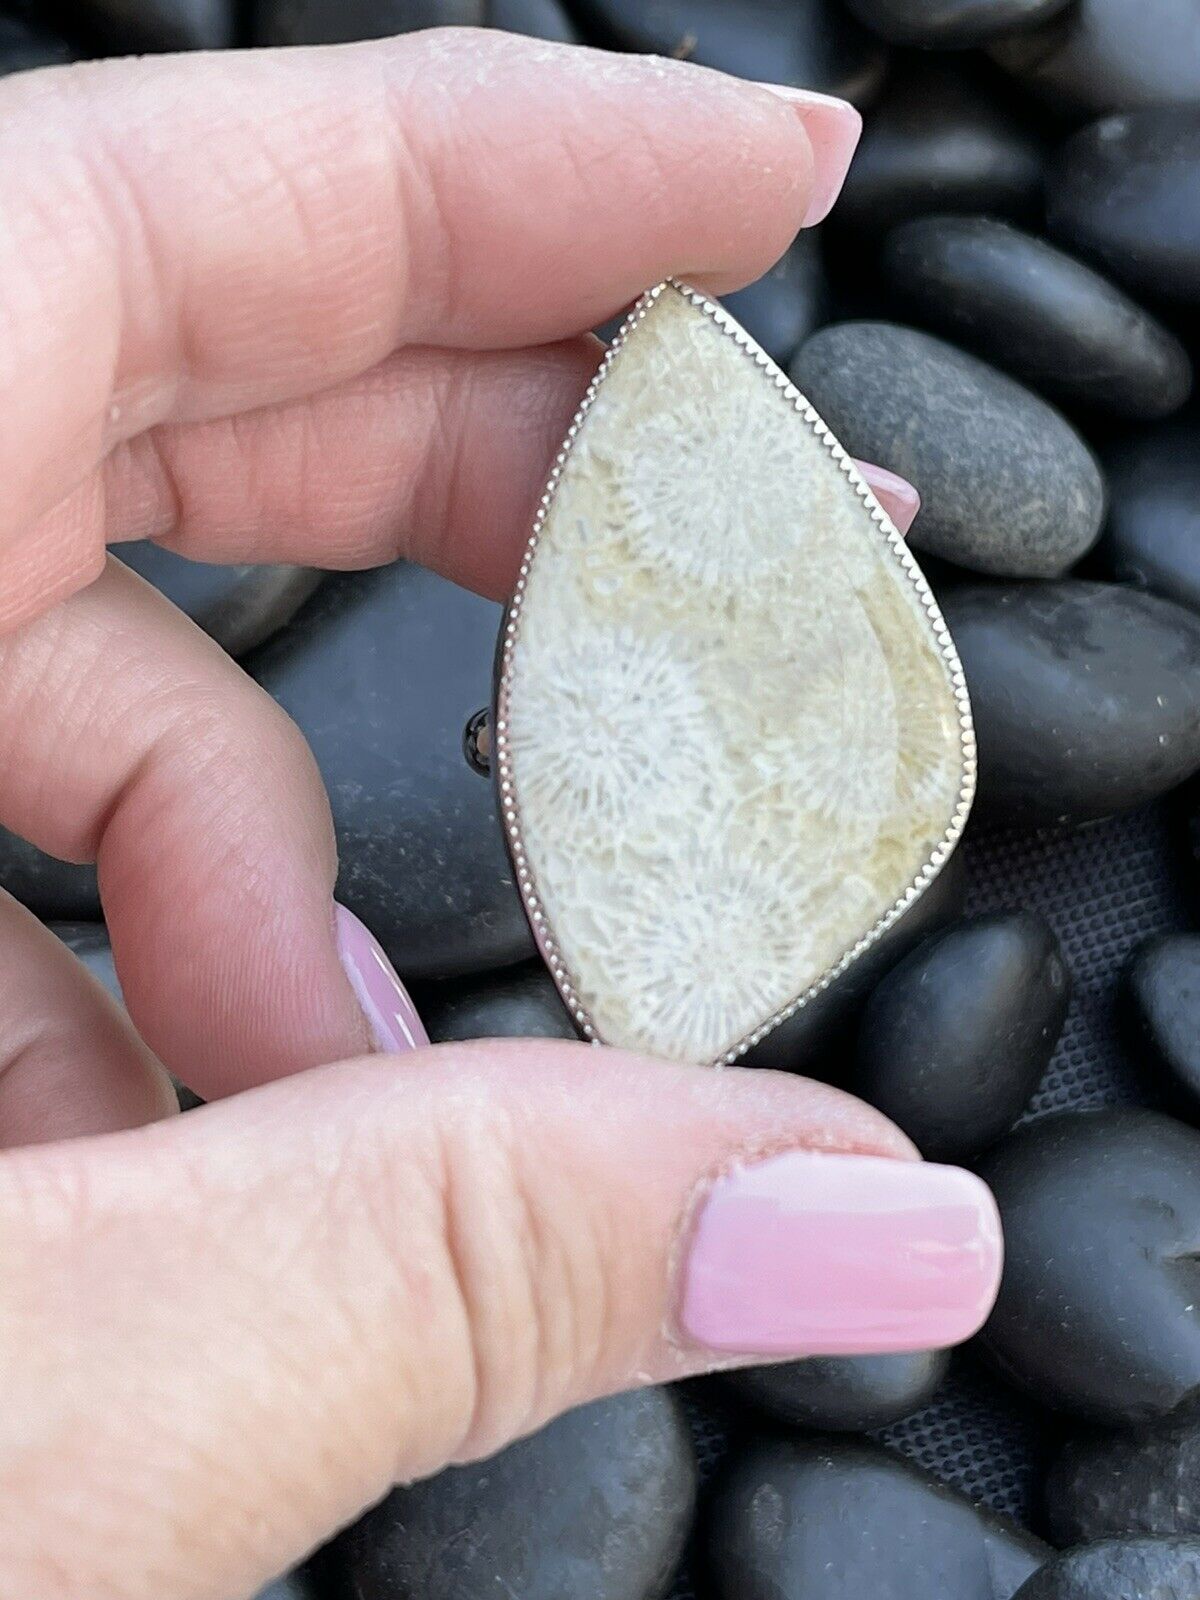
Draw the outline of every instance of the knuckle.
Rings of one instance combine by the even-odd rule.
[[[437,1179],[447,1266],[468,1343],[473,1402],[457,1455],[466,1459],[481,1454],[541,1423],[587,1392],[605,1342],[607,1307],[602,1251],[579,1195],[560,1161],[538,1147],[519,1117],[493,1099],[483,1107],[463,1109],[439,1141]]]

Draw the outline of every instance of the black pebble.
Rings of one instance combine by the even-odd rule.
[[[1121,415],[1144,419],[1163,417],[1182,407],[1192,387],[1191,363],[1182,344],[1164,325],[1096,271],[1042,240],[994,218],[939,216],[913,220],[897,228],[884,243],[884,273],[903,310],[934,330],[1000,366],[1054,398],[1079,401]]]
[[[870,115],[831,222],[860,234],[881,235],[897,222],[930,212],[985,212],[1024,219],[1034,217],[1041,192],[1044,156],[1041,141],[985,83],[940,64],[924,63],[899,71]]]
[[[1176,101],[1200,101],[1200,47],[1195,0],[1073,0],[1069,8],[1044,26],[993,46],[992,56],[1025,87],[1034,91],[1059,114],[1084,115]]]
[[[1000,1138],[1017,1119],[1045,1071],[1065,1018],[1072,985],[1054,931],[1037,913],[1023,911],[988,915],[950,926],[915,949],[879,984],[864,1009],[850,1089],[895,1121],[913,1140],[927,1160],[961,1162]]]
[[[859,1008],[876,983],[901,957],[934,930],[962,915],[966,894],[965,860],[961,852],[954,854],[924,894],[888,930],[835,981],[774,1030],[743,1058],[745,1065],[799,1071],[815,1076],[839,1078],[844,1075],[847,1038]]]
[[[119,545],[114,554],[163,593],[236,658],[257,647],[288,621],[312,594],[323,576],[315,569],[289,565],[220,565],[191,561],[147,540]]]
[[[1006,1258],[999,1300],[981,1338],[1001,1373],[1041,1402],[1104,1425],[1135,1425],[1176,1410],[1200,1389],[1200,1266],[1195,1259],[1197,1219],[1200,1215],[1200,1132],[1158,1113],[1137,1108],[1051,1115],[1020,1129],[985,1157],[979,1169],[997,1198],[1004,1226]]]
[[[219,49],[233,44],[235,35],[234,0],[60,0],[58,11],[65,26],[106,52],[116,53]]]
[[[1195,1600],[1200,1594],[1200,1540],[1109,1540],[1067,1552],[1053,1559],[1022,1587],[1016,1600]]]
[[[663,1389],[649,1389],[599,1402],[559,1418],[539,1433],[478,1464],[449,1469],[436,1477],[393,1492],[329,1548],[330,1565],[353,1600],[652,1600],[666,1594],[690,1529],[696,1490],[696,1468],[690,1434],[677,1401]]]
[[[71,59],[71,51],[67,43],[53,32],[32,21],[13,16],[0,16],[0,76],[15,72],[63,64]]]
[[[264,45],[287,45],[337,43],[383,37],[439,26],[482,26],[487,20],[487,0],[258,0],[254,15],[255,42]]]
[[[487,20],[491,26],[502,30],[555,42],[568,43],[579,43],[579,34],[559,0],[488,0]]]
[[[498,1037],[578,1039],[579,1035],[547,968],[539,961],[495,975],[451,984],[431,986],[422,993],[418,1006],[433,1043]]]
[[[532,956],[535,949],[507,856],[491,784],[468,767],[461,744],[469,716],[491,700],[494,650],[501,609],[414,565],[395,564],[374,571],[330,578],[295,619],[260,650],[252,665],[255,676],[293,717],[312,746],[330,795],[341,855],[337,895],[368,924],[406,980],[442,979],[514,964]]]
[[[895,44],[935,49],[955,49],[981,45],[1018,29],[1031,27],[1062,11],[1072,0],[847,0],[849,8],[866,25]]]
[[[747,287],[724,296],[722,303],[752,336],[780,366],[786,366],[802,342],[816,329],[823,317],[828,292],[822,261],[818,229],[805,229],[797,237],[792,247],[770,271]]]
[[[838,1442],[757,1442],[736,1460],[719,1485],[705,1530],[717,1600],[972,1600],[1009,1600],[1050,1552],[1017,1525],[978,1509],[907,1462],[871,1446]]]
[[[322,1600],[313,1585],[303,1573],[295,1573],[277,1580],[257,1596],[254,1600]]]
[[[95,922],[102,916],[95,866],[62,862],[46,854],[8,830],[0,828],[0,886],[44,920]]]
[[[754,81],[792,85],[834,94],[860,104],[876,93],[887,63],[884,47],[832,0],[677,0],[574,0],[573,11],[595,42],[622,49],[690,60]]]
[[[1181,1098],[1191,1115],[1200,1110],[1200,934],[1181,933],[1156,936],[1144,942],[1133,954],[1125,973],[1125,989],[1132,1011],[1132,1021],[1159,1072],[1165,1072],[1177,1098]]]
[[[1056,1544],[1070,1546],[1107,1538],[1130,1536],[1200,1536],[1200,1415],[1193,1406],[1135,1431],[1094,1434],[1068,1443],[1047,1477],[1044,1498],[1049,1525]]]
[[[854,1357],[821,1357],[745,1369],[728,1374],[723,1381],[728,1392],[747,1401],[773,1419],[793,1427],[842,1432],[859,1432],[884,1427],[912,1414],[928,1402],[941,1384],[949,1364],[949,1351],[926,1351]]]
[[[804,344],[789,372],[851,455],[884,464],[919,487],[923,506],[910,536],[914,546],[965,567],[991,574],[1025,577],[1058,576],[1090,549],[1100,531],[1105,503],[1104,482],[1095,456],[1067,421],[1042,398],[975,357],[921,331],[887,322],[845,322],[822,328]]]
[[[1104,456],[1110,491],[1109,521],[1096,553],[1109,577],[1145,588],[1200,611],[1200,420],[1192,413],[1151,430],[1130,434],[1116,442]]]
[[[1190,107],[1162,107],[1111,116],[1088,126],[1069,139],[1052,165],[1047,179],[1047,220],[1051,233],[1066,245],[1099,262],[1138,293],[1200,305],[1200,105]],[[1200,73],[1200,47],[1194,53],[1195,68]]]
[[[1167,600],[1117,585],[1070,579],[1051,584],[976,585],[947,589],[941,601],[967,677],[979,745],[979,810],[1023,824],[1090,821],[1145,802],[1181,783],[1200,766],[1200,618]]]

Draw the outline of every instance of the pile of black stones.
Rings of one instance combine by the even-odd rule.
[[[844,1084],[888,1112],[931,1158],[974,1165],[995,1187],[1009,1251],[1001,1299],[982,1336],[962,1352],[803,1362],[623,1397],[580,1410],[493,1459],[397,1491],[261,1600],[1143,1600],[1200,1597],[1200,938],[1194,900],[1200,840],[1200,410],[1190,399],[1200,343],[1200,15],[1194,0],[243,0],[0,0],[0,74],[107,53],[342,41],[454,22],[691,58],[742,75],[846,95],[864,110],[866,131],[839,208],[730,306],[823,413],[849,450],[910,477],[925,501],[912,535],[948,617],[968,676],[980,741],[981,798],[962,849],[933,891],[825,1000],[767,1043],[756,1059]],[[463,723],[487,699],[498,609],[410,566],[329,578],[295,568],[202,568],[151,547],[125,547],[125,557],[238,656],[309,734],[332,796],[342,856],[339,894],[380,934],[438,1039],[572,1033],[533,947],[506,861],[489,788],[462,761]],[[2,836],[0,878],[113,984],[94,876]]]

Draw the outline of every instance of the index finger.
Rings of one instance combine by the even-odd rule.
[[[833,153],[821,170],[834,172],[856,137],[856,112],[819,96],[787,98],[688,64],[555,46],[489,32],[446,30],[361,46],[105,63],[41,73],[0,88],[0,325],[0,405],[11,420],[0,442],[0,550],[71,493],[114,444],[158,423],[226,415],[294,398],[368,370],[402,343],[507,347],[547,341],[597,323],[662,276],[680,272],[718,292],[757,276],[834,197],[826,180],[814,188],[814,147]]]

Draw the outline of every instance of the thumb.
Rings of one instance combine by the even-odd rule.
[[[918,1162],[903,1136],[872,1111],[829,1088],[777,1073],[677,1067],[574,1044],[514,1042],[444,1047],[324,1068],[137,1131],[4,1153],[0,1160],[0,1357],[8,1396],[0,1414],[0,1592],[58,1600],[223,1600],[250,1593],[399,1481],[493,1451],[568,1406],[605,1393],[754,1357],[927,1347],[957,1342],[977,1329],[995,1294],[1001,1252],[995,1206],[977,1178]]]

